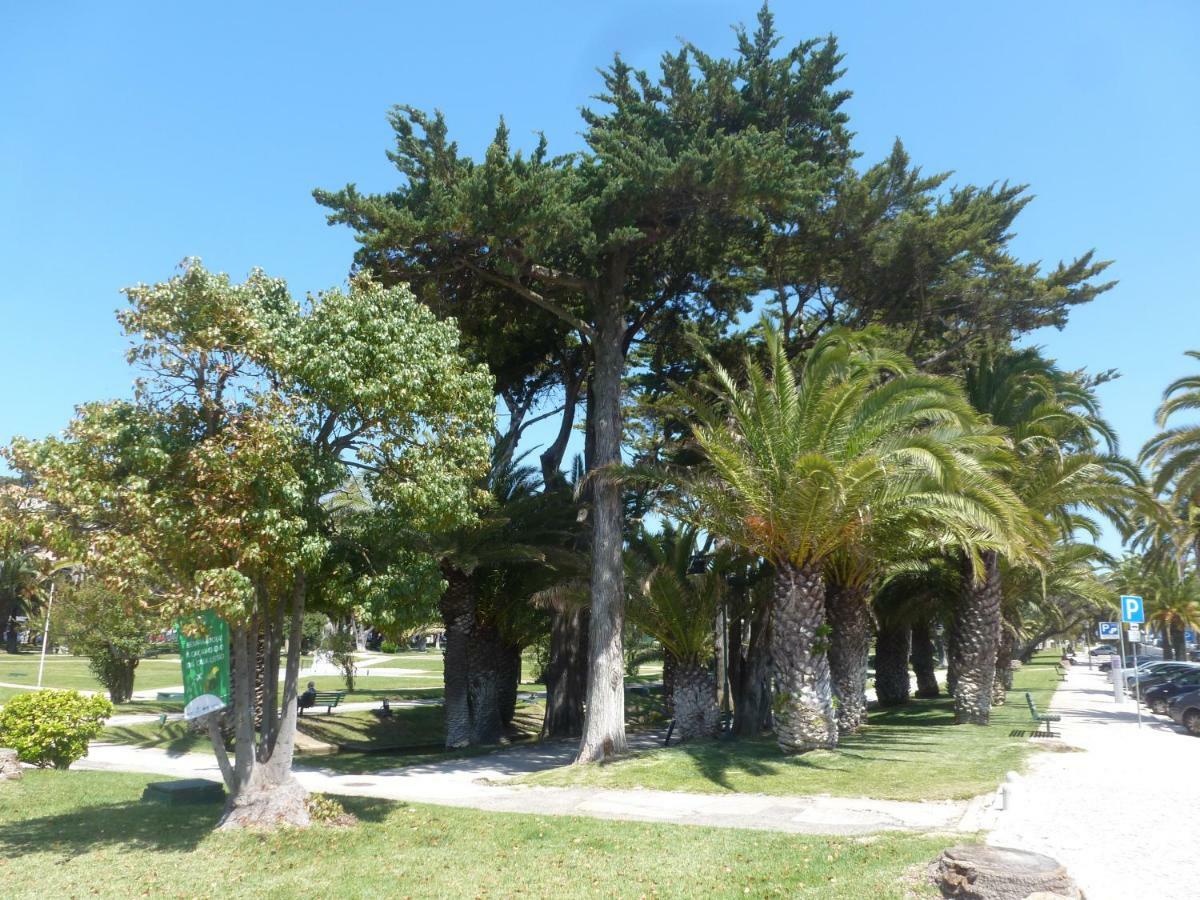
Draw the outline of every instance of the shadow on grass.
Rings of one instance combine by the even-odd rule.
[[[133,801],[122,803],[79,807],[68,814],[48,816],[7,823],[0,831],[0,857],[17,858],[25,854],[50,852],[61,855],[63,864],[90,850],[108,847],[121,850],[184,852],[192,850],[215,826],[222,812],[221,804],[169,807]]]

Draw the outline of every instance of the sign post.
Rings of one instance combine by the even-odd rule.
[[[1121,595],[1120,600],[1122,621],[1130,626],[1130,638],[1134,648],[1134,673],[1133,677],[1135,692],[1135,708],[1139,730],[1141,727],[1140,702],[1140,686],[1138,682],[1137,665],[1137,644],[1140,640],[1140,624],[1145,621],[1143,597],[1135,595]]]
[[[224,709],[230,703],[230,640],[228,624],[212,610],[207,610],[176,624],[179,637],[185,700],[189,707],[198,697],[206,697],[205,701],[195,707],[198,716]],[[189,637],[188,630],[193,632]]]

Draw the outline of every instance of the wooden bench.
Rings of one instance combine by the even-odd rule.
[[[1061,681],[1065,681],[1067,678],[1067,673],[1064,667],[1060,663],[1055,663],[1054,666],[1059,677]]]
[[[339,705],[345,696],[345,692],[339,691],[316,691],[312,703],[309,707],[298,705],[298,712],[302,716],[305,708],[314,708],[321,706],[325,706],[327,710],[327,714]]]
[[[1051,729],[1051,723],[1061,721],[1061,716],[1054,714],[1044,714],[1039,712],[1033,699],[1030,692],[1025,692],[1026,700],[1033,720],[1038,723],[1039,731],[1042,724],[1045,724],[1045,736],[1050,737],[1055,736]]]

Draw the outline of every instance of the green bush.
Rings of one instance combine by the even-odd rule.
[[[385,640],[380,644],[380,651],[385,654],[394,654],[399,652],[398,645],[393,642]]]
[[[86,755],[89,741],[101,733],[105,718],[113,714],[112,704],[102,696],[85,697],[76,691],[44,690],[20,694],[10,699],[0,711],[0,746],[15,749],[22,761],[43,768],[67,769],[71,764]]]

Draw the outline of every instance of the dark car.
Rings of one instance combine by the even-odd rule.
[[[1194,690],[1200,689],[1200,667],[1194,670],[1175,675],[1172,679],[1149,689],[1142,695],[1143,703],[1155,713],[1162,715],[1166,715],[1169,701],[1179,695]]]
[[[1152,688],[1167,682],[1178,676],[1200,669],[1197,664],[1184,662],[1165,662],[1151,668],[1147,671],[1141,673],[1134,678],[1126,678],[1126,689],[1132,694],[1136,689],[1143,693]]]
[[[1168,702],[1168,714],[1173,721],[1183,726],[1193,735],[1200,736],[1200,690],[1193,690],[1177,695]]]

